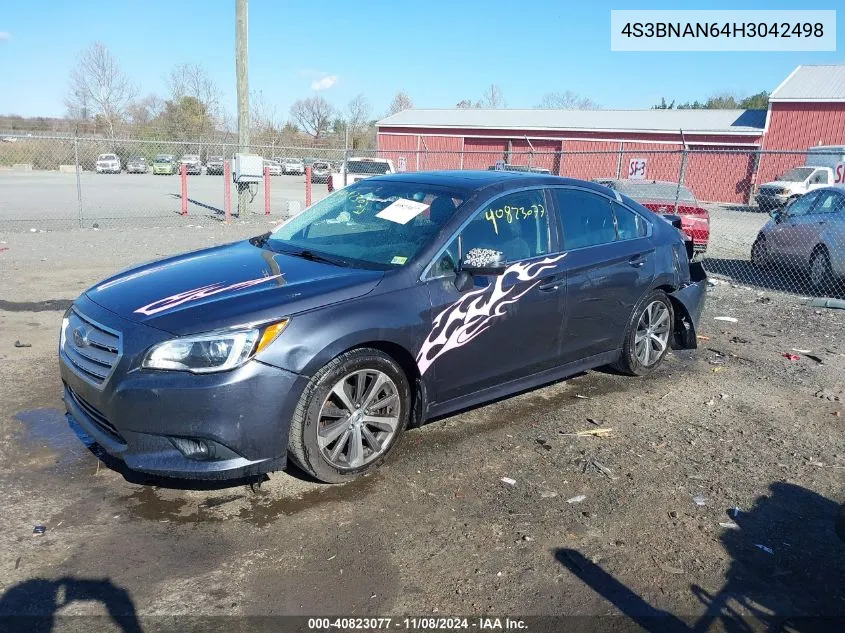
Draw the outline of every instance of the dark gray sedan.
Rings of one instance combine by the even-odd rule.
[[[268,234],[147,264],[118,274],[88,289],[63,318],[59,357],[67,413],[109,453],[139,471],[178,477],[230,478],[282,469],[289,458],[320,481],[341,482],[376,468],[393,449],[406,427],[607,364],[635,377],[654,371],[672,347],[693,348],[707,284],[701,264],[689,264],[693,250],[680,228],[680,219],[661,217],[623,195],[596,184],[553,176],[495,171],[455,171],[373,176],[335,192]]]

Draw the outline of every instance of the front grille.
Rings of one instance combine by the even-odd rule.
[[[102,386],[111,374],[120,357],[121,351],[121,334],[105,327],[73,310],[67,315],[68,322],[64,329],[63,344],[63,351],[71,366],[79,376],[95,386]]]
[[[124,439],[113,424],[97,409],[74,391],[70,386],[66,385],[67,391],[70,396],[76,405],[85,412],[90,420],[101,430],[114,439],[124,444],[126,443]]]

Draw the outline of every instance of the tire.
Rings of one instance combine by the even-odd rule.
[[[674,326],[674,312],[671,302],[665,292],[658,290],[650,292],[638,305],[628,325],[620,357],[612,366],[622,373],[633,376],[643,376],[652,372],[662,361],[669,349]],[[656,323],[649,330],[648,323],[650,315]],[[643,332],[647,333],[645,340],[641,341]],[[662,349],[656,344],[662,339]],[[644,359],[643,353],[648,354]]]
[[[826,248],[822,246],[815,249],[810,259],[809,266],[809,278],[810,286],[816,294],[821,294],[831,292],[834,288],[834,280],[828,252]]]
[[[771,263],[765,236],[759,235],[752,245],[750,255],[750,260],[753,266],[760,269],[769,267]]]
[[[327,483],[344,483],[378,467],[392,450],[408,423],[411,411],[411,393],[407,378],[399,365],[389,356],[378,350],[360,347],[340,355],[316,372],[305,388],[292,417],[288,443],[288,455],[302,469],[320,481]],[[368,414],[364,406],[356,407],[362,394],[367,397],[372,386],[380,381],[377,392],[371,395],[371,402],[390,402]],[[368,423],[367,418],[379,420],[380,426]],[[343,393],[349,406],[343,404],[340,389]],[[364,373],[364,383],[358,383],[358,377]],[[372,442],[381,447],[379,451],[374,450]],[[325,434],[318,439],[320,429]]]

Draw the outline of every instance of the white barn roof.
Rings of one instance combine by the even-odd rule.
[[[845,65],[800,65],[770,94],[770,102],[785,101],[830,102],[845,101]]]
[[[388,132],[390,127],[415,128],[472,128],[539,131],[560,130],[645,132],[677,132],[682,129],[684,133],[758,135],[763,132],[766,115],[766,110],[566,110],[541,109],[409,109],[380,120],[377,124],[381,131]]]

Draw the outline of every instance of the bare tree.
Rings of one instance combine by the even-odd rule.
[[[482,108],[493,109],[504,108],[506,104],[500,87],[495,84],[491,84],[489,88],[485,92],[480,100],[476,103],[476,107]]]
[[[283,123],[278,113],[277,107],[266,99],[262,91],[255,91],[250,95],[251,115],[251,126],[255,137],[264,143],[276,144],[280,141],[282,134]]]
[[[160,115],[163,113],[165,105],[163,99],[152,93],[144,97],[133,101],[126,107],[126,114],[130,122],[136,126],[149,124]]]
[[[205,68],[201,65],[182,63],[173,67],[166,78],[171,100],[177,102],[184,97],[194,97],[204,106],[210,116],[216,119],[221,118],[221,103],[222,99],[220,89],[211,78]]]
[[[363,137],[370,126],[372,109],[370,103],[363,94],[360,94],[350,101],[347,107],[347,127],[354,146],[358,147],[358,141]]]
[[[135,95],[135,89],[128,77],[123,73],[117,61],[103,43],[96,42],[79,54],[75,69],[71,73],[69,91],[65,102],[70,116],[84,120],[98,115],[106,124],[111,140],[115,139],[115,129],[124,115],[127,106]]]
[[[397,92],[388,108],[388,116],[395,114],[414,107],[412,100],[404,90]]]
[[[334,107],[318,94],[309,98],[297,101],[290,107],[290,115],[297,125],[316,140],[324,136],[330,127],[336,113]]]
[[[579,95],[570,91],[566,91],[562,93],[557,92],[544,94],[540,103],[536,107],[540,109],[588,110],[592,110],[599,109],[599,105],[590,99]]]
[[[463,99],[456,104],[456,108],[461,109],[470,109],[474,107],[474,105],[472,101],[468,99]]]

